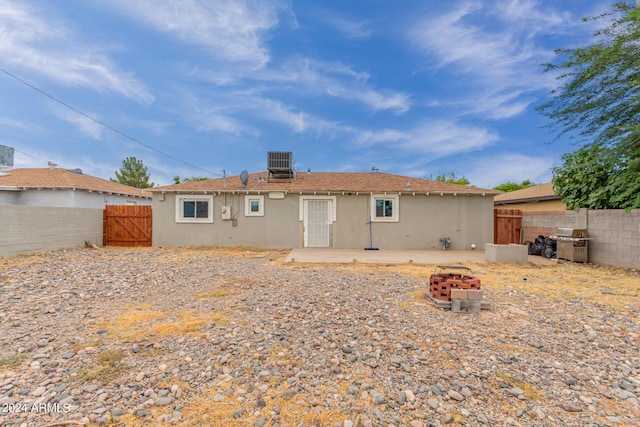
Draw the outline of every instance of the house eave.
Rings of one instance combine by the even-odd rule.
[[[533,198],[526,198],[507,200],[502,200],[498,201],[494,200],[495,205],[515,204],[528,203],[535,203],[545,201],[562,200],[558,197],[554,195],[552,196],[545,196]]]
[[[244,189],[223,190],[215,189],[188,189],[182,190],[174,189],[172,190],[151,190],[155,193],[159,193],[164,194],[168,193],[181,194],[205,194],[220,195],[224,194],[233,195],[239,195],[279,193],[305,195],[347,195],[380,194],[387,195],[436,196],[468,196],[466,197],[477,196],[484,197],[493,195],[492,193],[484,192],[450,191],[431,190],[427,191],[421,190],[404,190],[400,191],[396,190],[321,190],[299,189],[254,189],[250,190]]]
[[[126,194],[127,193],[114,192],[106,190],[92,189],[78,187],[72,186],[12,186],[10,187],[6,186],[4,187],[0,187],[0,190],[11,191],[44,190],[51,190],[56,191],[58,190],[85,191],[90,193],[93,192],[100,194],[104,194],[121,196],[126,197],[144,199],[151,199],[151,197],[149,196]]]

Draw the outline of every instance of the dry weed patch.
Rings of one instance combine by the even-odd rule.
[[[42,260],[42,257],[38,255],[20,255],[15,257],[7,258],[0,258],[0,269],[20,267],[36,263]]]
[[[18,353],[18,354],[1,359],[0,360],[0,369],[5,368],[9,368],[16,367],[22,364],[22,362],[30,356],[26,353]]]
[[[97,358],[97,362],[79,370],[77,376],[80,381],[85,382],[97,381],[106,383],[115,379],[123,373],[127,371],[128,367],[121,362],[124,356],[124,354],[118,350],[109,350],[100,353]]]
[[[523,381],[516,379],[510,375],[506,373],[502,372],[497,372],[495,377],[502,379],[506,383],[514,387],[518,387],[524,392],[528,399],[539,400],[544,397],[543,393],[535,387]]]
[[[227,313],[214,312],[203,315],[198,314],[195,310],[180,312],[172,319],[168,313],[150,309],[152,304],[143,304],[136,307],[130,307],[109,321],[100,322],[97,326],[106,328],[113,334],[121,339],[131,339],[147,335],[162,337],[173,335],[181,335],[198,332],[201,327],[211,323],[226,324],[230,321]]]
[[[215,312],[205,316],[201,316],[195,311],[186,311],[178,314],[177,318],[173,321],[157,323],[151,329],[151,333],[156,336],[163,337],[171,335],[181,335],[198,332],[203,325],[211,323],[225,324],[229,322],[229,317],[224,313]]]
[[[232,292],[225,290],[218,289],[208,292],[198,293],[196,294],[196,298],[202,299],[213,298],[219,298],[234,294]]]

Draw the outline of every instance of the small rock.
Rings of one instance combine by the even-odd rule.
[[[374,405],[383,404],[386,402],[385,397],[382,395],[375,393],[372,398],[372,402]]]
[[[407,390],[404,391],[407,401],[412,402],[416,401],[415,400],[415,395],[413,392],[413,391],[407,389]]]
[[[42,386],[40,387],[39,387],[35,390],[32,393],[33,396],[38,397],[42,395],[46,392],[46,387]]]
[[[562,407],[565,411],[570,412],[582,412],[583,410],[581,407],[576,404],[572,403],[562,403]]]
[[[163,396],[156,399],[155,398],[154,404],[157,406],[163,406],[170,405],[173,401],[173,397],[169,396]]]
[[[449,390],[448,392],[448,396],[457,401],[461,401],[464,400],[465,397],[460,393],[454,390]]]
[[[123,410],[119,408],[116,408],[111,411],[111,415],[115,417],[118,417],[126,414],[126,411]]]
[[[509,390],[511,394],[515,396],[519,396],[524,394],[524,392],[521,388],[517,387],[514,387]]]
[[[396,399],[396,402],[400,405],[404,405],[407,399],[406,393],[403,391],[399,393]]]
[[[437,409],[440,405],[439,400],[434,398],[431,398],[427,399],[427,404],[433,409]]]

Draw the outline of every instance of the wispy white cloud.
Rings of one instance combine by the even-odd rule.
[[[118,122],[131,128],[138,129],[143,129],[157,136],[165,134],[167,130],[173,126],[173,123],[159,121],[153,120],[148,120],[127,116],[125,117],[119,117]]]
[[[521,113],[537,99],[532,94],[542,91],[547,91],[557,85],[553,75],[541,73],[539,65],[553,57],[553,50],[543,48],[536,36],[540,34],[546,35],[567,31],[575,25],[575,18],[567,13],[559,13],[533,0],[504,0],[495,3],[479,2],[458,2],[441,15],[431,15],[421,19],[409,30],[409,36],[416,47],[426,55],[435,59],[435,64],[439,69],[464,80],[470,107],[466,110],[466,114],[474,114],[495,119],[508,118]]]
[[[300,57],[292,57],[280,68],[268,67],[238,76],[222,75],[212,71],[200,69],[191,70],[190,74],[194,77],[213,83],[205,93],[198,93],[188,90],[178,90],[179,94],[174,97],[182,106],[180,112],[201,130],[238,134],[261,134],[261,130],[255,123],[254,119],[283,124],[296,133],[310,132],[327,137],[350,131],[335,120],[327,120],[312,112],[306,106],[305,100],[325,96],[359,103],[374,111],[389,111],[400,114],[410,110],[411,102],[409,95],[403,92],[373,89],[366,83],[370,75],[366,72],[360,72],[345,64],[338,62],[316,60]]]
[[[9,127],[11,127],[20,130],[26,131],[32,129],[32,127],[29,123],[11,118],[7,117],[0,117],[0,126]]]
[[[84,134],[96,140],[101,140],[104,126],[89,118],[67,108],[56,104],[52,108],[52,112],[59,118],[74,125]],[[94,115],[88,114],[94,117],[98,118]]]
[[[360,39],[372,37],[373,32],[371,28],[371,21],[359,21],[350,19],[346,17],[334,14],[330,14],[325,17],[327,24],[350,39]]]
[[[408,94],[390,90],[386,90],[378,91],[367,88],[357,88],[335,83],[332,87],[327,87],[326,92],[333,96],[347,100],[357,101],[367,106],[375,111],[380,111],[389,110],[401,114],[406,112],[410,109],[411,101]]]
[[[331,122],[320,118],[312,114],[306,113],[301,110],[296,111],[291,107],[285,105],[279,101],[269,100],[262,100],[261,117],[274,122],[283,124],[289,127],[296,133],[313,132],[317,135],[324,135],[330,140],[331,134],[340,128],[339,124],[335,122]]]
[[[88,87],[99,92],[116,92],[141,102],[151,102],[153,97],[141,82],[130,73],[120,71],[105,54],[86,42],[79,41],[69,25],[50,14],[50,10],[32,8],[25,3],[0,0],[0,54],[6,67],[13,69],[23,69],[49,78],[66,85]]]
[[[519,183],[525,180],[530,180],[537,183],[543,183],[551,181],[551,171],[553,164],[553,156],[547,155],[527,155],[507,152],[502,154],[494,155],[483,155],[470,164],[464,175],[475,185],[479,187],[490,188],[509,181]]]
[[[278,15],[280,11],[288,11],[287,5],[278,1],[245,0],[241,1],[231,0],[209,1],[187,0],[159,1],[151,0],[115,0],[103,5],[126,15],[132,19],[141,21],[158,31],[174,35],[181,41],[203,47],[212,58],[233,63],[242,63],[254,68],[260,68],[269,62],[270,56],[265,40],[269,32],[279,25]]]
[[[459,122],[443,120],[437,121],[429,121],[412,130],[409,138],[403,145],[404,148],[415,152],[420,152],[429,154],[435,157],[442,157],[458,153],[467,153],[487,147],[493,144],[499,140],[499,136],[496,132],[480,126],[470,125]]]
[[[355,144],[367,146],[382,144],[387,144],[408,153],[421,156],[427,155],[432,159],[460,153],[468,153],[491,145],[499,140],[499,134],[485,128],[452,121],[440,120],[438,121],[426,121],[413,128],[403,131],[391,129],[386,129],[379,131],[368,131],[360,132],[354,139]]]
[[[409,94],[399,91],[387,89],[375,89],[368,83],[369,73],[356,71],[352,67],[339,62],[324,61],[301,57],[296,57],[289,60],[284,66],[287,84],[297,83],[297,93],[302,90],[311,97],[323,94],[342,99],[357,102],[375,111],[390,111],[400,114],[407,112],[413,103]]]

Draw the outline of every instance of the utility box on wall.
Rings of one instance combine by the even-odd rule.
[[[231,218],[231,207],[229,206],[222,206],[221,209],[221,218],[224,220],[230,220]]]

